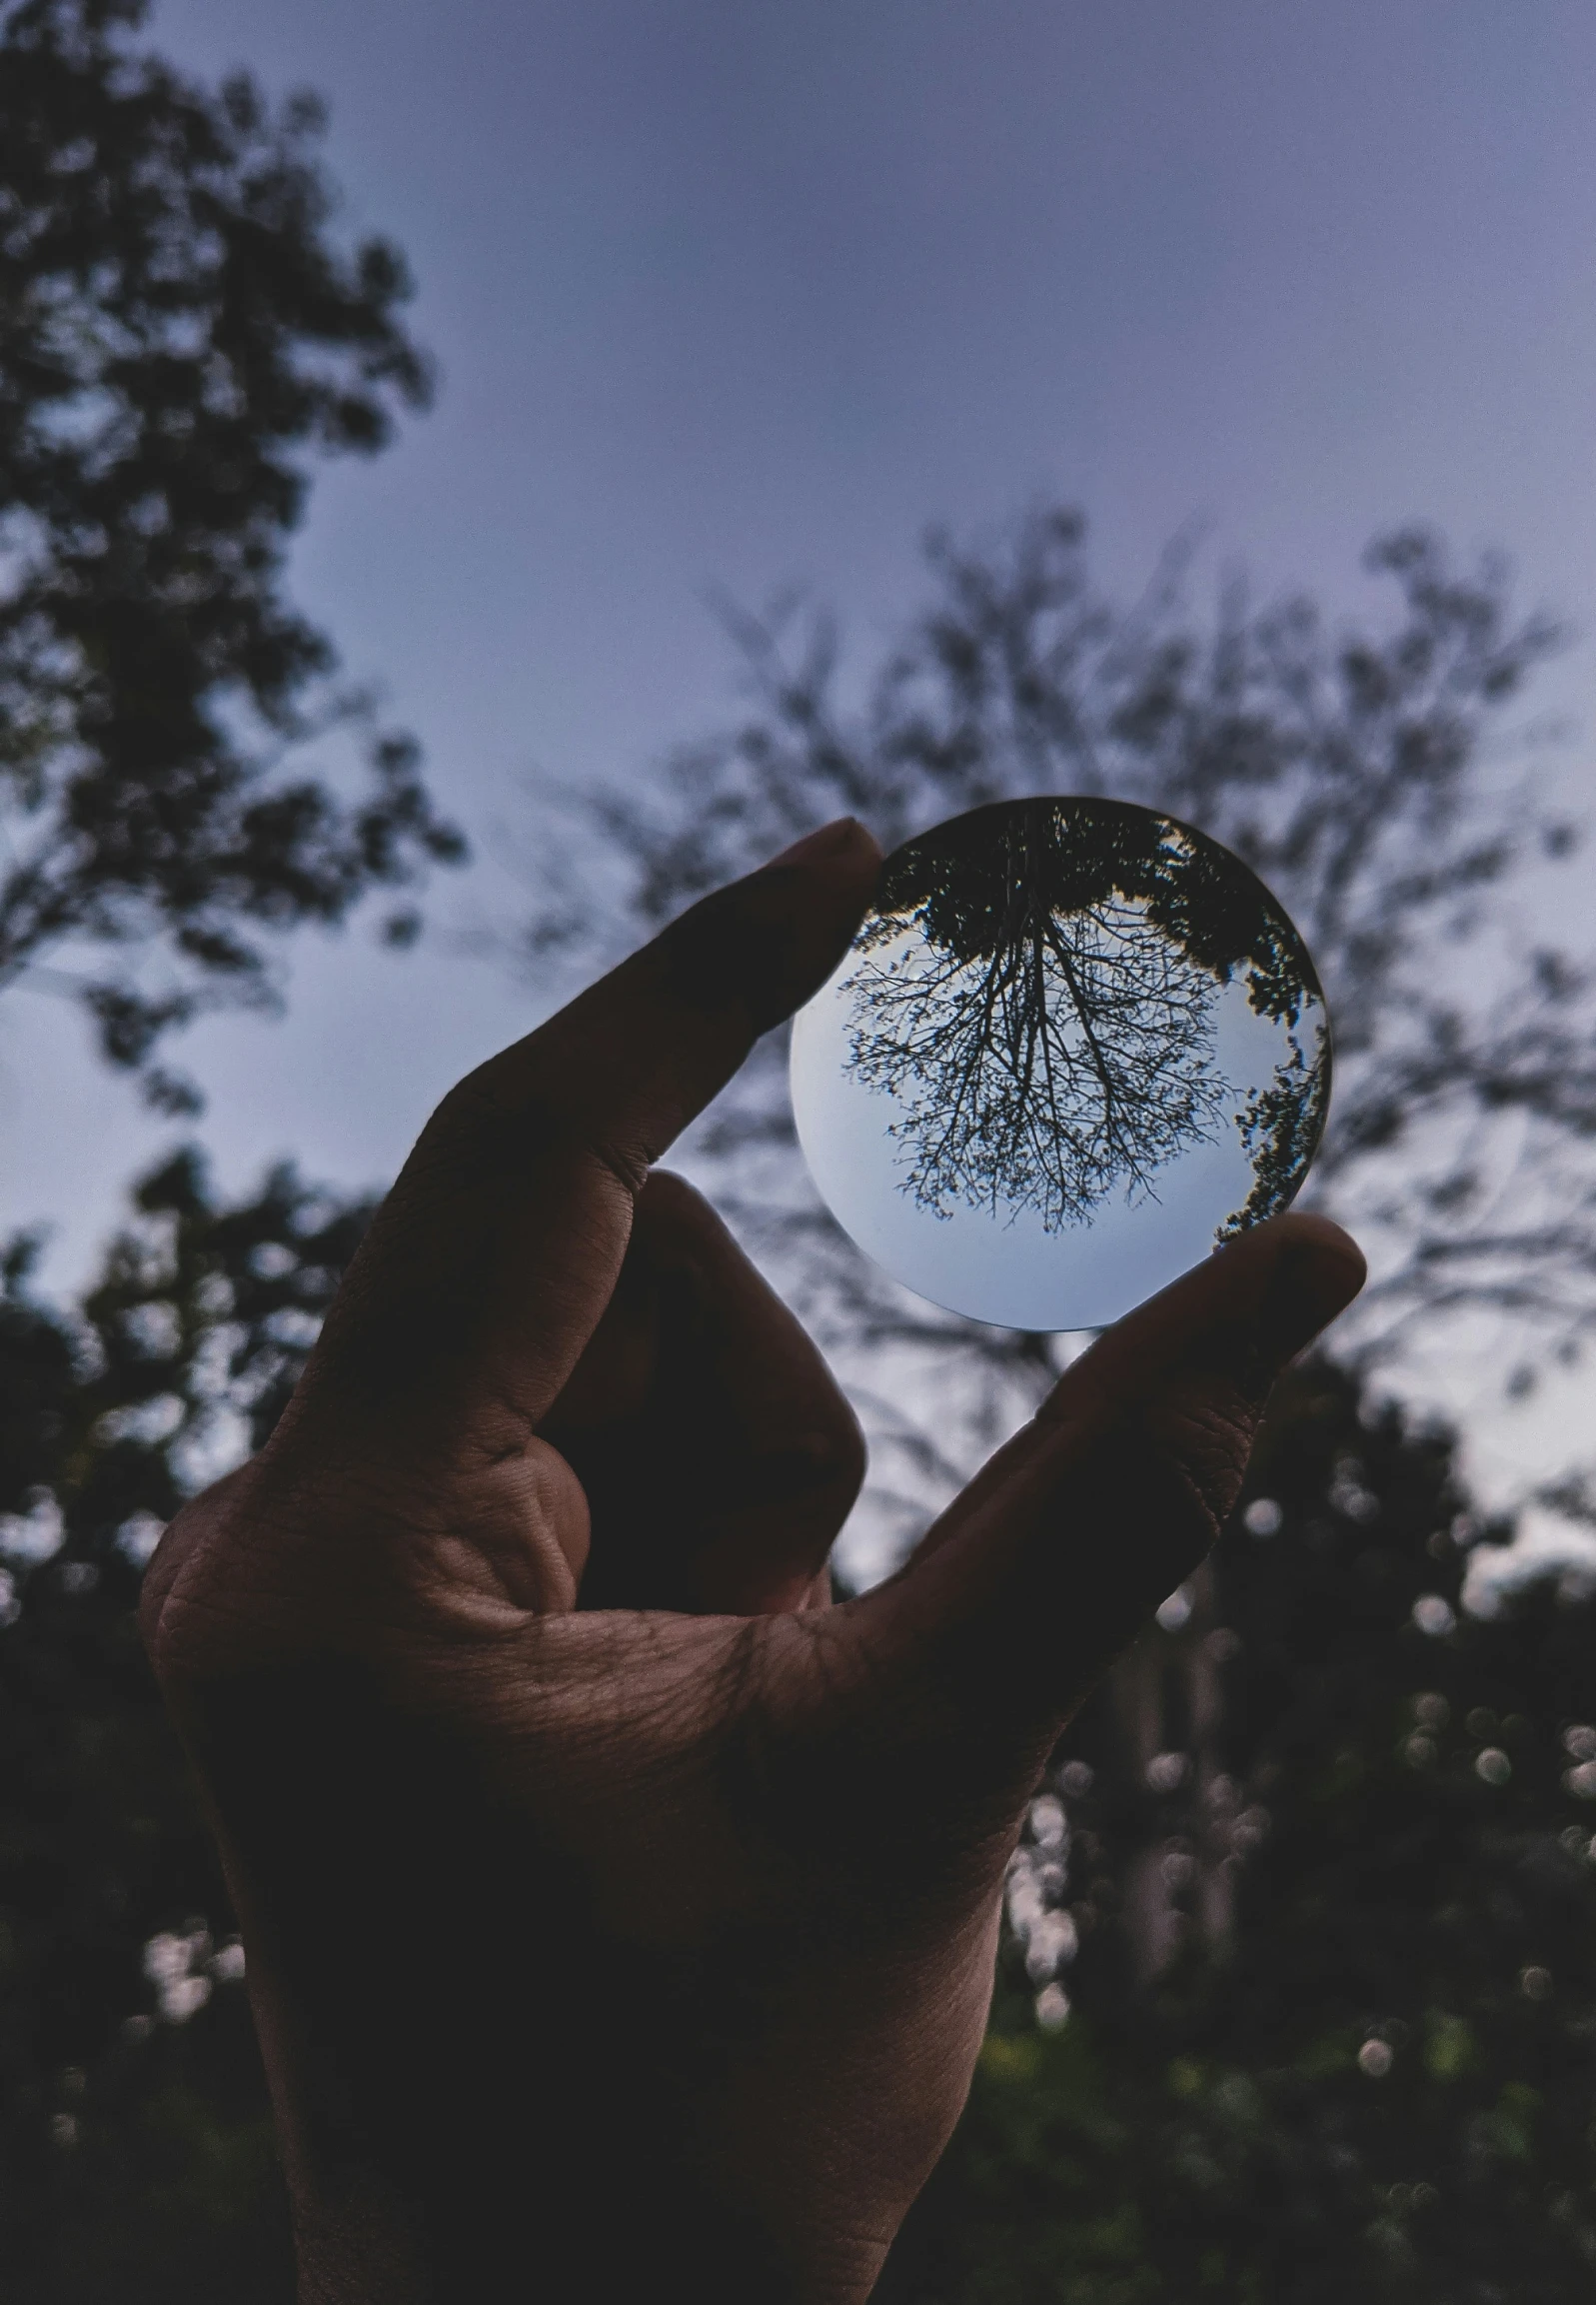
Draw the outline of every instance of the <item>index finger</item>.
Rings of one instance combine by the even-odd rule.
[[[635,1197],[652,1163],[738,1070],[759,1038],[810,995],[841,959],[873,888],[880,852],[863,826],[845,818],[792,848],[760,872],[704,900],[546,1024],[465,1078],[436,1111],[350,1267],[281,1434],[301,1440],[330,1413],[343,1434],[376,1426],[408,1462],[441,1443],[496,1458],[525,1445],[565,1382],[609,1300],[628,1241]]]

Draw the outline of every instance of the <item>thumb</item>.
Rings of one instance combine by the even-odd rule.
[[[1259,1415],[1275,1376],[1351,1299],[1363,1282],[1364,1260],[1352,1240],[1324,1218],[1289,1214],[1254,1228],[1114,1325],[1065,1373],[1041,1409],[958,1497],[897,1576],[850,1606],[873,1690],[910,1738],[957,1745],[964,1777],[988,1761],[995,1785],[1036,1767],[1105,1666],[1214,1541],[1239,1489]]]

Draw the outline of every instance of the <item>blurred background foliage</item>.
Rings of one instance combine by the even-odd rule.
[[[308,922],[339,923],[373,889],[412,883],[426,863],[458,861],[461,837],[433,813],[411,739],[378,726],[371,700],[338,683],[334,645],[286,600],[284,558],[305,506],[309,454],[373,454],[390,440],[395,409],[426,405],[431,370],[399,318],[411,285],[398,249],[375,237],[346,253],[328,231],[335,203],[318,159],[321,107],[303,96],[274,111],[244,75],[206,91],[131,44],[144,0],[13,0],[0,8],[0,989],[25,979],[86,1009],[106,1060],[136,1072],[158,1110],[195,1111],[196,1091],[158,1058],[171,1031],[218,1007],[275,1003],[271,940]],[[344,729],[363,743],[355,789],[289,765],[300,747]],[[413,912],[403,904],[387,918],[395,942],[413,934]]]
[[[1513,1529],[1474,1510],[1447,1429],[1399,1402],[1414,1332],[1484,1317],[1509,1385],[1578,1356],[1596,1311],[1596,1081],[1587,972],[1534,933],[1535,878],[1573,853],[1576,830],[1541,813],[1503,720],[1557,634],[1514,610],[1501,564],[1459,573],[1435,538],[1405,532],[1375,549],[1396,608],[1379,634],[1332,633],[1306,601],[1254,607],[1238,584],[1194,624],[1178,552],[1128,615],[1095,595],[1078,516],[1045,506],[989,551],[934,545],[935,599],[871,683],[846,685],[825,619],[733,618],[751,696],[741,722],[621,792],[543,795],[534,834],[547,874],[519,956],[544,973],[598,954],[842,808],[888,839],[1003,793],[1109,791],[1184,815],[1246,854],[1307,929],[1339,1024],[1337,1105],[1316,1193],[1375,1240],[1369,1310],[1281,1388],[1232,1527],[1069,1728],[1015,1854],[992,2025],[963,2125],[896,2248],[879,2294],[899,2305],[1380,2298],[1535,2305],[1587,2293],[1596,2269],[1596,1594],[1569,1566],[1502,1574]],[[428,370],[400,328],[404,262],[383,243],[338,250],[314,106],[194,87],[140,50],[136,0],[0,0],[0,769],[11,858],[0,894],[0,981],[48,967],[101,1024],[105,1054],[181,1109],[156,1047],[213,1000],[270,995],[269,939],[459,856],[411,750],[331,686],[334,654],[284,601],[282,558],[316,453],[376,449]],[[239,1202],[219,1197],[194,1147],[143,1176],[95,1281],[70,1304],[35,1289],[36,1235],[4,1250],[0,1352],[0,2264],[17,2305],[283,2301],[292,2293],[286,2215],[228,1898],[131,1626],[141,1567],[178,1502],[270,1431],[371,1209],[278,1167]],[[684,1153],[823,1337],[871,1420],[876,1472],[853,1576],[880,1565],[1057,1372],[1059,1345],[943,1318],[873,1276],[813,1204],[795,1158],[777,1036]],[[375,748],[356,794],[286,755],[352,713]]]

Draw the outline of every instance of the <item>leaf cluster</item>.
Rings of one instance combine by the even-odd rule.
[[[331,235],[335,198],[318,156],[322,108],[303,94],[274,111],[246,75],[208,91],[133,44],[144,0],[4,0],[0,23],[0,985],[26,980],[80,1000],[111,1063],[142,1070],[157,1105],[191,1110],[192,1092],[151,1062],[161,1036],[219,1002],[272,1003],[266,938],[307,922],[339,923],[363,894],[462,855],[460,836],[433,813],[412,740],[377,729],[370,700],[338,693],[332,643],[284,599],[285,554],[304,511],[312,456],[378,452],[391,437],[396,409],[427,405],[431,369],[400,321],[412,287],[401,252],[379,237],[343,251]],[[365,791],[345,799],[321,777],[284,774],[284,755],[343,723],[366,740]]]

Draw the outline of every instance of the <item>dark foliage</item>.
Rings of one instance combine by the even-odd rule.
[[[317,157],[321,108],[301,95],[274,114],[245,76],[209,92],[132,45],[145,0],[0,0],[0,821],[8,854],[0,882],[0,984],[29,981],[81,1002],[111,1063],[140,1070],[154,1103],[191,1110],[194,1092],[152,1062],[162,1036],[217,1003],[272,1003],[268,940],[306,922],[339,923],[363,895],[463,854],[459,835],[432,812],[412,740],[375,730],[370,705],[333,689],[333,645],[284,601],[284,553],[304,508],[312,455],[379,451],[400,405],[426,405],[429,370],[398,319],[411,287],[402,255],[383,239],[342,252],[328,235],[334,199]],[[346,799],[320,777],[285,773],[283,755],[342,721],[366,732],[365,793]]]
[[[0,1317],[0,1553],[7,1558],[0,1638],[0,1745],[8,1757],[0,1803],[0,2252],[7,2299],[52,2305],[282,2299],[290,2293],[285,2216],[257,2055],[240,1984],[225,1887],[131,1621],[141,1569],[158,1529],[205,1470],[270,1430],[370,1210],[307,1190],[285,1166],[242,1206],[218,1206],[195,1154],[183,1153],[136,1188],[134,1221],[112,1247],[101,1279],[69,1318],[29,1295],[25,1249],[11,1253]]]
[[[1483,1536],[1454,1480],[1446,1437],[1408,1428],[1394,1411],[1367,1421],[1348,1376],[1325,1365],[1302,1371],[1276,1407],[1254,1471],[1244,1504],[1185,1623],[1144,1637],[1138,1671],[1165,1684],[1161,1754],[1137,1746],[1141,1713],[1110,1683],[1071,1730],[1009,1889],[1018,1924],[965,2126],[905,2238],[883,2299],[1014,2305],[1092,2298],[1338,2305],[1353,2297],[1464,2305],[1557,2305],[1586,2292],[1596,2265],[1596,1645],[1589,1587],[1544,1576],[1483,1620],[1460,1606],[1465,1564]],[[1032,2030],[1024,1948],[1046,1903],[1033,1895],[1042,1866],[1080,1950],[1066,1966],[1073,2008],[1061,2033]],[[1154,1982],[1136,1974],[1144,1929],[1124,1926],[1127,1905],[1153,1900],[1177,1955]]]

